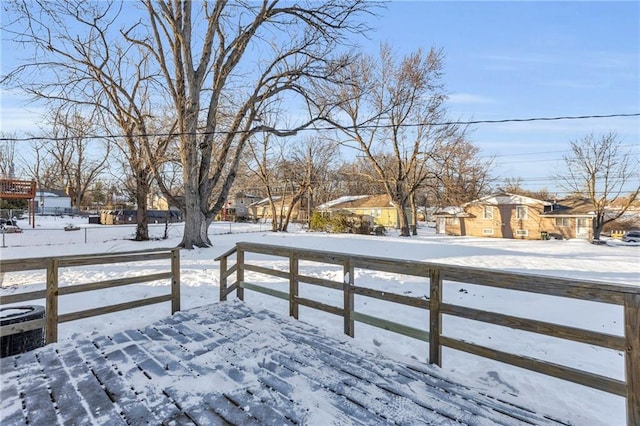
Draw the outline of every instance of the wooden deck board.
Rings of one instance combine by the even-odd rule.
[[[370,354],[349,344],[347,338],[337,339],[325,336],[312,326],[265,311],[254,311],[240,301],[220,303],[180,313],[149,326],[116,333],[110,336],[84,337],[71,342],[54,344],[23,355],[3,359],[0,363],[2,375],[1,425],[42,424],[200,424],[204,425],[323,424],[451,424],[484,425],[561,424],[528,409],[504,402],[455,383],[441,374],[437,368],[424,364],[402,364]]]

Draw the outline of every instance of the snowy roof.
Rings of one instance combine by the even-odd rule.
[[[445,214],[452,215],[459,214],[464,212],[462,208],[458,206],[447,206],[439,209],[433,214],[438,215]]]
[[[506,193],[499,193],[483,197],[465,204],[463,205],[466,206],[475,204],[494,205],[552,205],[550,202],[516,194]]]
[[[455,206],[448,206],[441,208],[434,212],[432,216],[439,217],[475,217],[475,216],[464,211],[461,207]]]
[[[256,206],[266,204],[270,203],[269,202],[269,198],[263,198],[263,199],[256,201],[250,204],[250,206]],[[273,196],[270,198],[274,201],[280,200],[283,197],[279,196]]]
[[[39,197],[69,197],[69,196],[66,192],[62,190],[42,189],[37,189],[36,192],[36,196]]]
[[[368,195],[349,195],[343,196],[338,198],[319,205],[317,208],[319,210],[328,210],[336,205],[356,200],[368,197]]]

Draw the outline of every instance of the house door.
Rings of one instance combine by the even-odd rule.
[[[445,234],[446,232],[446,218],[442,217],[440,217],[439,219],[438,217],[437,229],[437,233],[440,234]]]
[[[576,238],[584,239],[588,239],[589,238],[589,234],[590,228],[588,219],[584,218],[578,218],[577,221]]]

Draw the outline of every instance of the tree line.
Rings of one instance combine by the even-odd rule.
[[[317,203],[336,195],[359,193],[386,193],[399,212],[401,236],[416,233],[415,210],[427,198],[431,205],[457,205],[477,198],[492,188],[491,159],[484,159],[469,137],[469,129],[448,121],[444,80],[444,51],[433,48],[400,56],[384,43],[375,56],[360,52],[353,41],[368,34],[367,17],[382,10],[380,3],[358,0],[281,2],[277,0],[196,2],[177,0],[141,0],[137,3],[72,0],[64,2],[13,0],[4,4],[10,23],[4,29],[16,46],[22,46],[26,57],[1,80],[6,87],[19,89],[48,105],[49,115],[43,133],[52,140],[34,144],[35,161],[27,172],[42,185],[67,187],[78,204],[101,173],[118,170],[138,209],[136,240],[148,240],[147,203],[149,193],[156,187],[172,205],[184,211],[185,225],[181,245],[186,248],[209,246],[208,228],[235,188],[251,185],[272,201],[280,193],[288,193],[293,204],[304,197]],[[286,230],[286,217],[273,230]],[[340,160],[341,151],[354,159]]]

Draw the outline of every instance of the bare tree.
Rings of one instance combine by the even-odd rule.
[[[306,97],[305,86],[310,79],[328,78],[334,74],[331,59],[336,45],[347,32],[360,33],[366,28],[354,20],[357,14],[371,8],[373,4],[360,0],[332,0],[324,2],[282,3],[276,0],[200,3],[188,1],[143,1],[149,17],[150,35],[141,27],[127,34],[128,39],[146,49],[154,58],[164,76],[169,98],[175,108],[185,191],[182,206],[185,213],[185,229],[182,244],[185,248],[209,246],[208,227],[225,202],[235,178],[238,165],[248,140],[262,131],[285,137],[313,122],[313,117],[287,132],[261,124],[259,120],[263,110],[270,108],[270,102],[284,95]]]
[[[362,156],[358,156],[353,161],[343,163],[336,172],[336,177],[337,195],[372,195],[381,194],[386,192],[384,185],[380,180],[376,172],[372,170],[369,161]]]
[[[310,213],[314,188],[322,188],[328,170],[337,157],[337,149],[335,145],[315,138],[306,138],[291,147],[287,146],[286,140],[273,141],[272,135],[265,134],[261,137],[257,137],[248,144],[247,167],[260,182],[261,189],[266,194],[271,212],[272,224],[272,231],[281,231],[286,232],[294,210],[306,207],[307,220]]]
[[[581,194],[591,202],[595,216],[593,222],[594,239],[599,240],[604,225],[621,217],[638,197],[640,190],[640,182],[637,162],[629,151],[624,150],[622,143],[615,133],[609,133],[599,137],[590,134],[579,140],[572,141],[570,154],[563,156],[567,167],[566,173],[559,176],[560,181],[566,189],[577,194]],[[624,200],[615,211],[608,210],[608,206],[620,200]]]
[[[433,49],[426,53],[419,50],[397,61],[390,46],[382,45],[379,59],[363,56],[343,69],[346,74],[343,80],[351,82],[340,87],[332,87],[326,84],[319,87],[316,95],[321,105],[333,108],[325,119],[339,128],[348,143],[354,144],[360,153],[368,162],[398,211],[401,236],[410,236],[408,207],[411,195],[433,174],[433,169],[428,165],[434,154],[450,138],[456,136],[458,129],[454,126],[433,125],[441,122],[445,116],[444,103],[446,98],[441,80],[444,52]]]
[[[16,147],[15,134],[8,134],[4,132],[0,132],[0,138],[3,138],[0,142],[0,178],[6,179],[15,177],[15,166],[16,154],[15,149]]]
[[[35,98],[85,108],[96,109],[102,117],[103,133],[113,137],[128,164],[124,171],[135,185],[134,191],[137,208],[137,219],[136,240],[148,240],[147,211],[147,198],[153,174],[152,163],[162,162],[168,139],[150,138],[148,126],[154,111],[163,109],[151,103],[156,75],[149,68],[148,53],[124,41],[122,34],[131,29],[117,24],[122,15],[123,3],[76,0],[61,2],[39,2],[13,1],[11,10],[16,19],[9,32],[13,34],[14,41],[30,48],[33,56],[4,78],[5,83],[15,83]]]
[[[110,144],[105,142],[99,148],[94,137],[94,116],[82,116],[78,111],[60,108],[51,112],[49,119],[49,127],[42,130],[51,138],[42,142],[37,142],[34,146],[36,161],[29,173],[37,182],[40,187],[65,190],[71,198],[73,207],[79,208],[88,189],[99,177],[102,172],[107,168],[110,150]]]
[[[259,182],[261,188],[264,192],[269,203],[269,207],[271,211],[271,230],[274,232],[279,231],[278,214],[277,208],[275,203],[278,190],[276,186],[277,177],[275,172],[275,168],[282,160],[282,148],[281,144],[279,147],[272,143],[273,136],[267,133],[256,135],[248,144],[248,153],[246,156],[246,166],[252,175],[256,177]],[[283,212],[279,212],[281,217]]]
[[[299,143],[291,150],[287,159],[281,166],[283,179],[291,189],[291,196],[285,219],[280,229],[286,231],[295,206],[300,202],[301,207],[306,207],[306,220],[309,221],[313,200],[314,187],[317,189],[322,188],[322,178],[326,176],[328,170],[337,158],[337,147],[329,141],[311,137],[305,139]],[[305,205],[301,205],[304,199]]]
[[[503,183],[498,188],[499,191],[521,195],[536,199],[543,200],[551,200],[558,197],[557,195],[551,192],[547,188],[543,188],[535,190],[528,190],[523,187],[523,179],[519,177],[509,178],[505,179]]]
[[[493,164],[493,158],[483,159],[480,155],[480,149],[462,136],[451,140],[440,148],[440,152],[436,153],[439,170],[436,174],[438,178],[433,180],[427,185],[429,190],[440,207],[451,205],[460,205],[475,200],[488,193],[493,182],[491,175]]]

